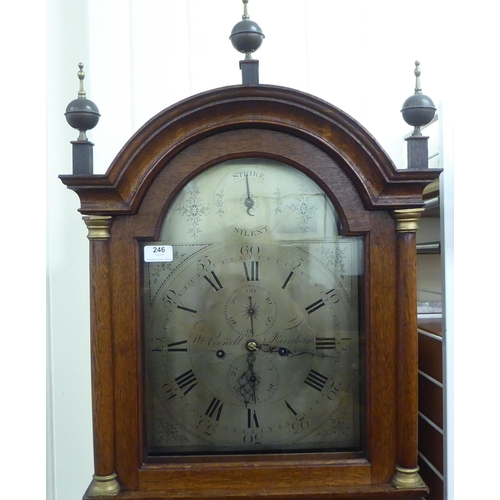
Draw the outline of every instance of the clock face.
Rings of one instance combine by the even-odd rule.
[[[172,251],[172,258],[144,264],[143,305],[145,313],[145,337],[147,447],[150,455],[354,450],[360,448],[358,293],[362,260],[361,238],[340,236],[338,218],[332,203],[318,185],[302,172],[290,166],[270,160],[251,158],[228,161],[209,168],[190,181],[176,198],[165,217],[160,242],[149,242],[144,246],[168,246]]]

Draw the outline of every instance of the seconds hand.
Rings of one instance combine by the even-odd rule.
[[[256,311],[252,303],[252,298],[250,295],[249,300],[250,305],[248,310],[248,314],[250,318],[251,325],[251,329],[252,337],[254,336],[254,329],[253,318],[256,312]]]

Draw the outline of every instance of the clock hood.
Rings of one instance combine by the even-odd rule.
[[[426,185],[438,177],[441,169],[413,170],[397,169],[388,155],[376,140],[363,126],[342,110],[312,95],[293,89],[267,85],[237,85],[212,90],[185,99],[161,111],[135,133],[118,154],[105,175],[61,175],[60,179],[80,196],[82,214],[119,214],[136,213],[144,196],[154,179],[167,163],[186,148],[206,138],[228,130],[241,129],[263,129],[279,131],[299,137],[317,146],[336,161],[355,185],[367,209],[393,209],[423,207],[422,192]]]

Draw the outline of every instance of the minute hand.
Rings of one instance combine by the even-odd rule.
[[[252,350],[258,350],[265,353],[275,353],[281,356],[286,357],[290,357],[304,355],[309,355],[324,358],[335,358],[338,356],[319,353],[313,351],[309,351],[295,352],[284,346],[267,344],[259,344],[255,342],[252,342]]]

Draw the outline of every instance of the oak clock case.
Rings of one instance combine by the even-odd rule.
[[[221,498],[320,499],[420,499],[428,492],[418,473],[417,420],[416,221],[423,206],[422,191],[440,172],[398,170],[369,133],[341,110],[312,96],[294,90],[264,85],[220,88],[182,101],[156,115],[127,142],[105,175],[61,175],[62,181],[80,196],[82,214],[89,230],[94,474],[84,498],[177,499]],[[145,262],[155,252],[172,251],[172,258]]]
[[[213,165],[192,179],[182,190],[169,208],[161,232],[161,241],[144,243],[153,254],[171,246],[173,254],[172,261],[144,263],[143,301],[145,326],[147,449],[151,457],[196,454],[360,450],[358,287],[361,269],[362,241],[360,237],[345,237],[339,234],[340,220],[330,200],[318,185],[302,172],[284,163],[263,158],[241,158]]]

